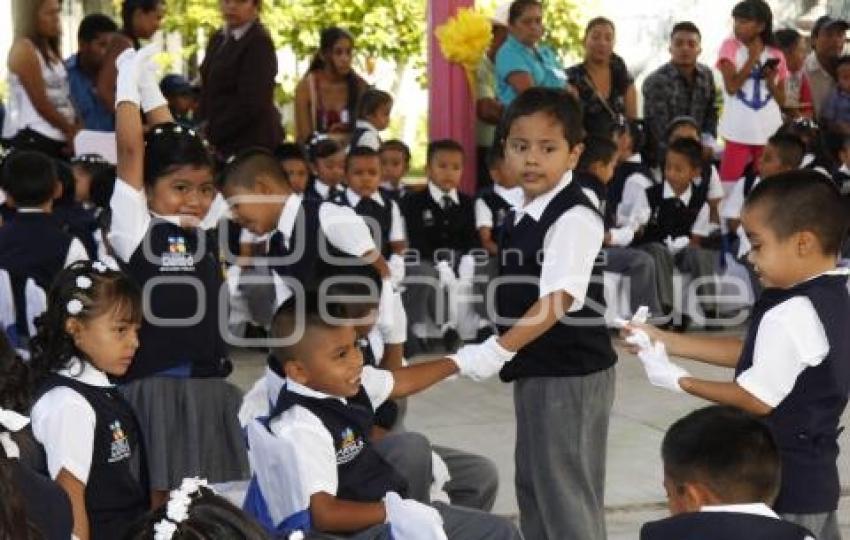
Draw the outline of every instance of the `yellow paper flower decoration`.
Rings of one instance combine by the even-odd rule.
[[[473,96],[476,92],[476,72],[478,65],[490,45],[492,38],[492,24],[490,18],[479,11],[471,8],[461,8],[455,15],[442,25],[434,30],[443,55],[451,62],[459,64],[465,69]]]

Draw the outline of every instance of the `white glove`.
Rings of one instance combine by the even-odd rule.
[[[674,239],[668,236],[664,241],[665,244],[670,252],[675,255],[681,251],[685,248],[690,244],[690,239],[686,236],[680,236]]]
[[[636,230],[642,226],[648,223],[651,216],[651,212],[650,208],[646,207],[642,207],[634,211],[634,212],[629,218],[629,225],[632,229]]]
[[[443,521],[436,509],[411,499],[402,499],[396,492],[388,492],[385,496],[384,500],[386,516],[386,523],[389,523],[393,538],[397,540],[448,540],[443,528]]]
[[[378,318],[376,324],[382,338],[386,344],[394,344],[405,343],[407,339],[407,320],[406,313],[401,298],[401,294],[393,290],[389,280],[385,280],[378,309]]]
[[[390,272],[390,279],[392,282],[393,288],[397,289],[400,286],[406,275],[406,270],[404,258],[397,254],[392,254],[387,261]]]
[[[626,227],[614,228],[609,229],[611,240],[611,245],[615,246],[624,247],[628,246],[634,238],[635,232],[630,226],[624,226]]]
[[[499,372],[506,362],[510,361],[516,353],[506,350],[499,344],[496,336],[492,336],[482,344],[474,345],[467,345],[460,348],[456,354],[448,356],[458,365],[460,374],[466,376],[475,381],[480,381],[491,377]]]
[[[614,324],[619,327],[623,328],[630,323],[645,323],[648,318],[649,314],[649,308],[645,305],[641,305],[638,309],[633,315],[629,322],[621,318],[614,318]]]
[[[160,91],[158,80],[158,67],[153,58],[162,51],[157,43],[152,43],[137,51],[136,58],[139,65],[139,87],[142,111],[146,113],[161,106],[167,105],[167,101]]]
[[[451,288],[455,286],[457,282],[457,279],[453,271],[447,261],[439,261],[435,268],[438,274],[440,285],[445,288]]]
[[[115,103],[116,107],[122,102],[130,102],[139,105],[141,101],[139,86],[139,66],[136,60],[137,52],[131,47],[124,51],[117,57],[115,62],[118,72],[116,87],[116,94]]]
[[[649,380],[653,385],[677,392],[684,392],[679,383],[679,379],[690,375],[687,371],[670,361],[663,342],[652,343],[648,335],[644,331],[636,330],[625,341],[639,347],[638,356],[643,365]]]
[[[461,281],[466,281],[471,282],[473,279],[475,271],[475,258],[471,255],[463,255],[460,259],[458,270],[458,279]]]

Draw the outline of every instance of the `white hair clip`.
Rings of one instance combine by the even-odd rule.
[[[87,290],[92,286],[92,282],[90,278],[86,276],[78,276],[76,279],[76,286],[80,289]]]
[[[92,268],[99,273],[103,274],[109,271],[109,269],[107,265],[101,261],[94,261],[92,264]]]
[[[154,524],[154,540],[171,540],[175,532],[177,532],[177,524],[167,520],[166,518]]]
[[[184,478],[179,488],[171,491],[166,507],[166,517],[154,525],[154,540],[171,540],[173,534],[177,531],[179,524],[188,518],[193,495],[199,492],[201,487],[208,488],[207,480],[196,477],[192,478]]]
[[[75,316],[80,314],[83,310],[84,306],[82,302],[78,299],[73,299],[68,302],[66,306],[68,314]]]

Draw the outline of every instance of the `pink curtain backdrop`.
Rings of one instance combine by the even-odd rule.
[[[476,151],[475,128],[476,117],[474,103],[465,72],[459,65],[448,62],[442,55],[434,30],[454,15],[460,7],[473,7],[475,0],[430,0],[428,4],[428,41],[429,113],[429,140],[449,138],[459,141],[464,146],[466,158],[461,190],[474,195],[476,184]]]

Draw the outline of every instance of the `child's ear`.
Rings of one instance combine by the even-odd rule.
[[[79,333],[81,329],[81,324],[79,320],[75,317],[70,317],[66,319],[64,327],[65,331],[73,338],[76,343],[76,338]]]
[[[796,233],[796,240],[797,250],[800,257],[806,257],[821,252],[821,245],[819,240],[815,234],[810,231],[804,230]]]
[[[569,163],[569,169],[571,170],[575,169],[578,163],[579,159],[585,148],[583,143],[577,143],[576,145],[572,146],[570,150]]]
[[[684,512],[698,512],[702,507],[707,505],[718,504],[716,498],[706,486],[697,482],[686,482],[680,486],[680,504]]]
[[[288,378],[302,385],[309,383],[309,379],[307,371],[302,360],[294,359],[283,363],[283,370],[287,378]]]
[[[55,184],[53,192],[52,197],[53,200],[57,200],[61,198],[64,192],[64,188],[61,182],[57,180]]]

